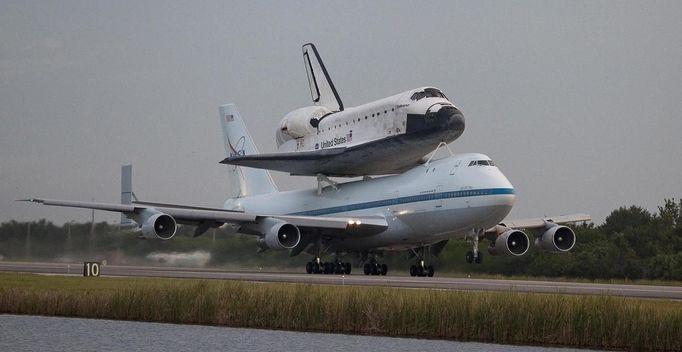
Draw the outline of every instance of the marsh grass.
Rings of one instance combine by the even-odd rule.
[[[518,293],[510,292],[468,292],[368,287],[328,286],[300,284],[269,284],[227,281],[127,278],[87,278],[17,274],[0,274],[0,313],[65,316],[274,329],[480,341],[507,344],[557,345],[598,348],[638,350],[682,350],[682,301],[646,300],[600,296],[580,296]]]

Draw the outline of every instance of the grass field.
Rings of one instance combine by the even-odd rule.
[[[579,296],[494,292],[487,293],[369,287],[332,286],[297,284],[268,284],[228,281],[133,278],[92,278],[0,273],[0,313],[48,315],[242,327],[311,331],[478,341],[512,344],[551,345],[633,350],[682,350],[682,301],[647,300],[601,296]]]
[[[606,284],[635,285],[670,286],[682,286],[682,281],[670,280],[638,279],[635,280],[614,278],[612,279],[595,279],[568,277],[527,276],[525,275],[513,275],[509,276],[496,274],[490,274],[474,272],[467,272],[440,270],[436,273],[438,277],[484,279],[509,280],[538,281],[561,282],[593,283]],[[247,267],[235,265],[223,265],[214,268],[218,270],[245,271],[283,272],[284,273],[304,273],[304,268],[294,269],[274,266],[270,267]],[[396,270],[390,270],[389,275],[394,276],[409,276],[409,271],[396,268]],[[353,268],[353,273],[357,273],[361,272],[362,268]],[[73,263],[79,265],[83,263]]]

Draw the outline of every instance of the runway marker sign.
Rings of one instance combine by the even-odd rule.
[[[102,265],[98,262],[84,262],[84,267],[83,276],[86,277],[99,277],[100,275],[100,265]]]

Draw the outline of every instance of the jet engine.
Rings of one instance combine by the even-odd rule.
[[[289,112],[281,121],[278,129],[276,133],[276,138],[278,146],[289,140],[302,137],[308,135],[317,133],[317,128],[320,118],[333,112],[323,106],[309,106]]]
[[[264,232],[264,235],[258,239],[258,246],[263,249],[292,249],[300,242],[301,238],[300,230],[295,225],[276,219],[269,219],[263,224],[270,227]]]
[[[565,252],[569,251],[574,247],[576,240],[575,234],[571,228],[554,224],[554,226],[549,227],[542,235],[535,240],[535,246],[543,251],[552,252]]]
[[[147,218],[142,224],[141,228],[143,237],[149,239],[155,239],[168,240],[172,238],[175,234],[177,226],[175,220],[172,216],[162,213],[156,213]]]
[[[496,256],[520,256],[526,253],[529,248],[529,238],[525,233],[519,230],[509,229],[508,230],[499,235],[488,249],[489,253]]]

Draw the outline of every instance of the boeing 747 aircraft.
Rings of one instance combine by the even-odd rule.
[[[479,250],[479,240],[489,239],[488,252],[493,255],[522,256],[530,249],[530,237],[520,229],[528,229],[537,235],[534,243],[538,249],[550,252],[566,252],[572,249],[576,241],[574,231],[562,224],[590,221],[590,216],[584,214],[503,222],[515,202],[515,192],[512,185],[487,155],[472,153],[450,156],[414,167],[401,174],[343,183],[329,187],[279,192],[266,170],[228,166],[232,187],[238,194],[226,200],[222,209],[132,201],[130,181],[124,174],[121,204],[115,204],[31,198],[24,201],[56,206],[85,208],[119,212],[139,224],[142,237],[154,240],[169,240],[175,235],[177,224],[196,225],[196,237],[210,228],[226,226],[235,231],[257,236],[260,249],[287,250],[292,257],[304,252],[312,256],[305,266],[308,273],[351,274],[351,264],[344,259],[350,256],[358,258],[366,275],[386,275],[388,267],[378,259],[384,251],[409,251],[416,259],[410,270],[411,276],[432,276],[435,268],[428,262],[430,255],[437,255],[451,239],[466,239],[472,244],[472,250],[465,256],[468,262],[481,263],[482,254]],[[226,152],[245,156],[258,154],[235,105],[224,105],[220,109]],[[327,254],[333,255],[328,261],[321,260]]]
[[[222,163],[288,172],[294,175],[344,176],[382,175],[399,173],[420,163],[425,155],[431,152],[441,143],[451,143],[463,133],[465,125],[463,114],[439,89],[432,87],[417,88],[392,96],[355,107],[345,108],[315,46],[309,43],[303,46],[303,56],[314,105],[292,111],[282,119],[276,131],[278,153],[239,155],[238,141],[232,140],[227,142],[233,148]],[[224,119],[228,120],[232,117],[225,114]]]

